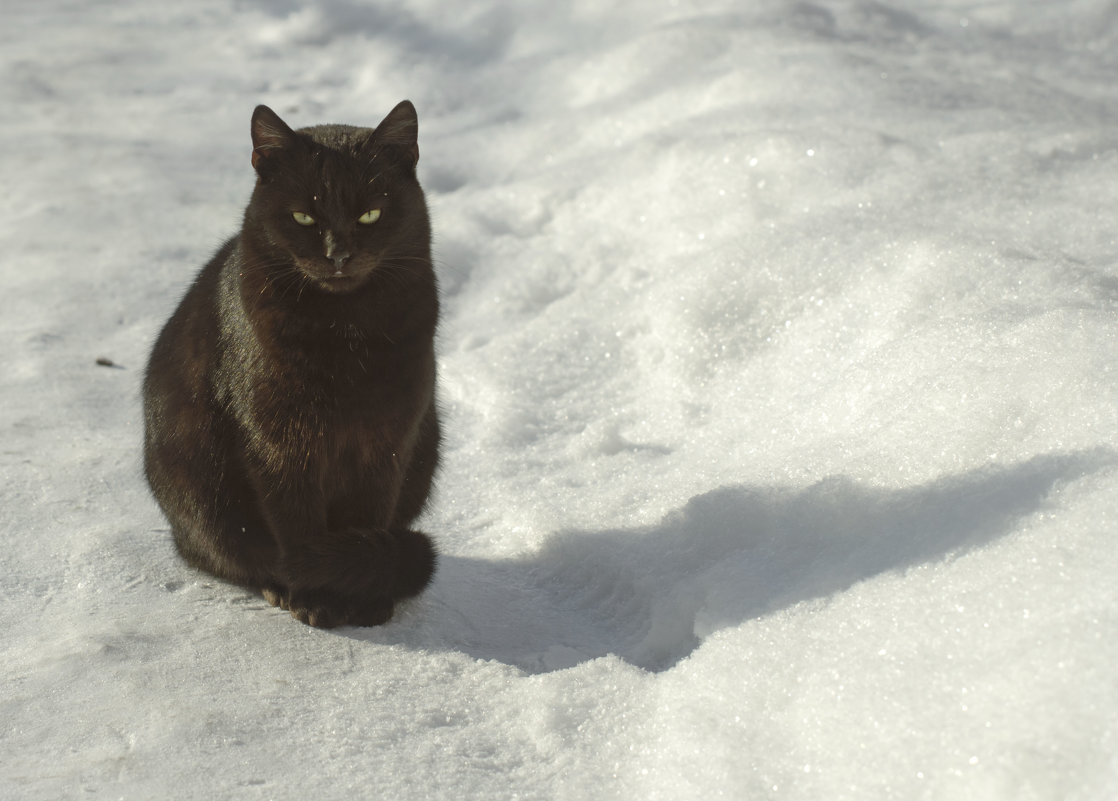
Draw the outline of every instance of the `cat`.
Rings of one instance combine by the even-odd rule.
[[[238,234],[227,241],[200,272],[153,346],[144,381],[144,460],[147,482],[170,524],[177,550],[189,565],[256,591],[304,623],[318,627],[381,625],[391,618],[396,602],[420,594],[434,574],[436,555],[431,538],[410,526],[426,505],[438,463],[441,434],[435,395],[436,370],[434,344],[439,307],[427,205],[416,175],[418,122],[414,105],[403,100],[374,129],[332,124],[293,130],[268,106],[258,106],[251,117],[252,160],[257,179]]]

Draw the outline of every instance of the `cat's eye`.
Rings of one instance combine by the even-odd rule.
[[[368,225],[376,222],[381,217],[381,211],[378,209],[371,209],[358,218],[359,223]]]
[[[300,212],[293,212],[292,215],[296,223],[303,226],[309,226],[315,224],[315,219],[306,213]]]

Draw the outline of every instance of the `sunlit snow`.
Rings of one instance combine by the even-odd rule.
[[[1118,794],[1118,13],[1111,1],[594,2],[202,0],[176,4],[13,0],[0,27],[0,335],[0,505],[3,680],[0,685],[0,798],[271,799],[1114,799]],[[383,628],[314,631],[250,594],[183,567],[140,474],[140,380],[151,341],[201,264],[237,226],[252,185],[248,118],[264,102],[293,124],[374,124],[403,97],[420,110],[420,174],[431,204],[444,309],[438,363],[447,438],[437,494],[423,522],[443,554],[431,589]]]

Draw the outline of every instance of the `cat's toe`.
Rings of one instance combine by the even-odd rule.
[[[261,589],[261,593],[264,598],[270,605],[284,609],[288,608],[287,600],[285,591],[277,587],[268,586]]]
[[[315,628],[331,629],[348,622],[344,614],[340,614],[335,610],[321,607],[306,611],[306,617],[298,616],[301,621]]]
[[[281,608],[287,609],[293,617],[303,623],[313,627],[327,629],[349,624],[351,615],[350,608],[351,604],[345,599],[333,593],[322,590],[293,592],[286,598],[281,600]]]
[[[290,610],[291,616],[303,623],[316,628],[329,629],[334,628],[347,622],[344,614],[340,614],[338,610],[322,606],[309,607],[303,606],[293,606]]]

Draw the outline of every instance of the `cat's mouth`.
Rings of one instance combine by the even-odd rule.
[[[358,276],[344,273],[340,271],[337,271],[332,274],[325,277],[324,281],[326,286],[330,288],[343,289],[352,285],[358,281]]]
[[[341,293],[349,291],[358,287],[366,282],[375,265],[356,264],[352,265],[348,264],[343,268],[337,268],[334,264],[317,262],[309,263],[301,260],[298,265],[302,272],[315,282],[319,286],[329,292],[336,293]]]

